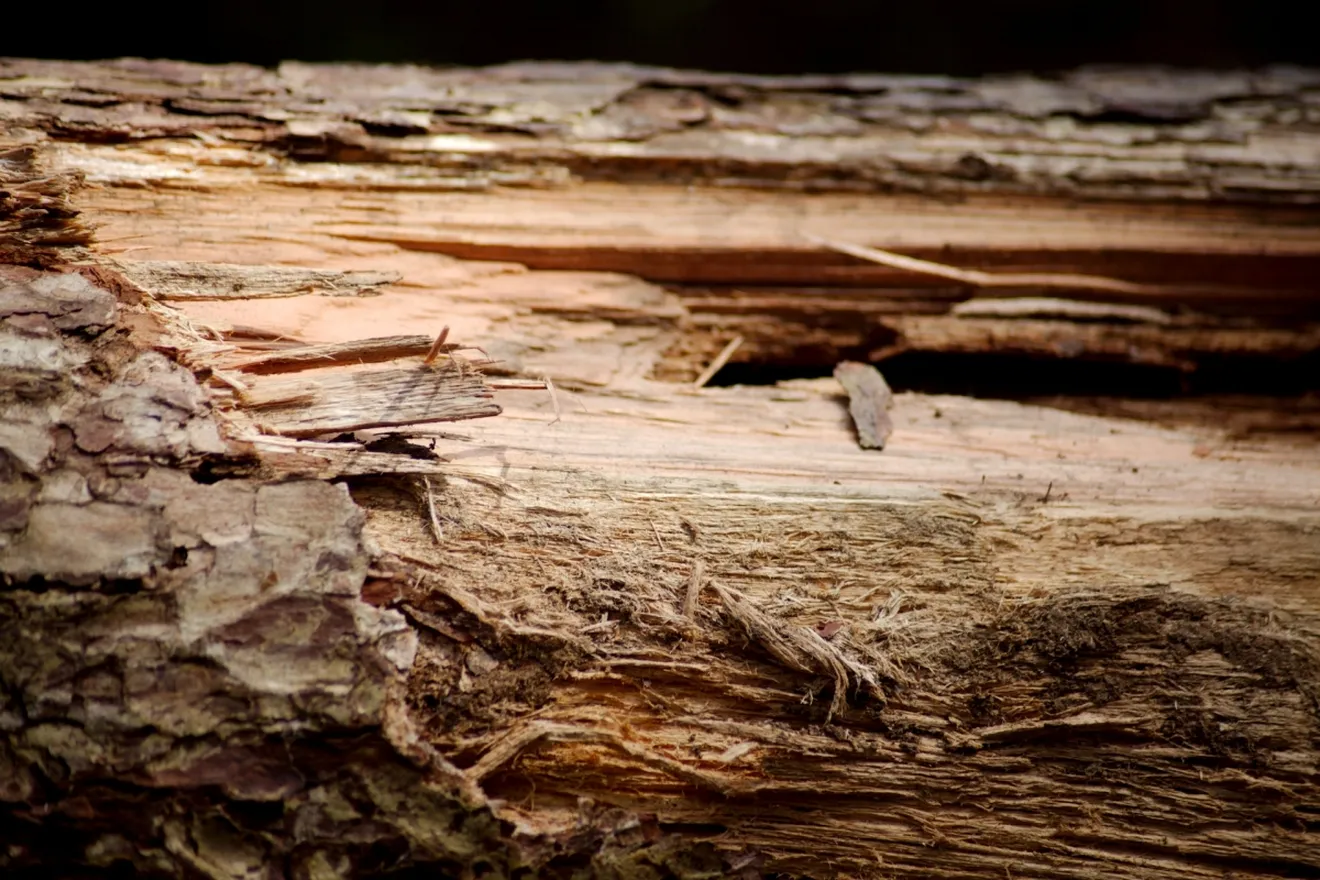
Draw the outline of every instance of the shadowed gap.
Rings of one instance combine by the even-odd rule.
[[[1265,397],[1289,397],[1320,391],[1320,352],[1295,360],[1256,358],[1206,359],[1190,374],[1171,367],[1090,360],[1044,359],[1013,355],[906,352],[876,364],[893,390],[1017,400],[1046,396],[1107,396],[1154,400],[1213,394],[1241,394]],[[708,384],[713,386],[770,385],[786,380],[832,376],[833,363],[736,363],[725,366]]]

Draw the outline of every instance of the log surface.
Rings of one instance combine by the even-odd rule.
[[[595,65],[517,65],[474,71],[286,65],[275,71],[134,61],[82,64],[0,61],[0,126],[15,148],[0,154],[0,260],[0,316],[0,832],[5,870],[224,877],[343,876],[421,869],[451,876],[1129,878],[1293,877],[1320,872],[1320,453],[1301,408],[1255,402],[1270,431],[1245,433],[1220,410],[1131,401],[1085,414],[1018,402],[898,392],[884,451],[859,449],[844,387],[831,377],[693,390],[690,379],[736,334],[743,364],[880,360],[897,348],[938,356],[1014,351],[1049,369],[1071,361],[1154,365],[1193,380],[1209,364],[1314,363],[1320,257],[1313,71],[1213,75],[1087,70],[1049,81],[883,77],[759,78]],[[975,271],[1088,273],[1170,288],[1159,296],[1095,298],[1093,291],[977,290],[821,249],[803,234],[879,247]],[[421,363],[443,326],[451,329],[434,365]]]

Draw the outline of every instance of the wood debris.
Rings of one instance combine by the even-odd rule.
[[[441,330],[427,351],[422,363],[428,366],[432,364],[442,351],[449,333],[449,328],[446,324]]]
[[[836,366],[834,376],[843,386],[849,397],[849,411],[857,431],[861,448],[882,450],[893,429],[893,424],[888,412],[893,402],[893,394],[880,372],[872,365],[845,361]]]

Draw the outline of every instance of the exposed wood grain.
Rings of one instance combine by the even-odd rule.
[[[498,415],[500,410],[479,376],[450,365],[442,369],[402,369],[341,372],[285,378],[252,378],[240,404],[252,413],[260,427],[272,433],[293,436],[432,422],[452,421]]]
[[[590,403],[529,444],[544,403],[509,399],[502,419],[472,424],[473,443],[444,443],[438,451],[508,479],[514,490],[501,498],[476,485],[452,485],[438,500],[450,513],[445,546],[434,549],[413,504],[372,489],[360,494],[384,547],[421,565],[417,607],[443,613],[452,591],[480,595],[494,613],[541,632],[590,633],[590,653],[547,691],[510,696],[510,682],[536,673],[505,648],[500,672],[463,679],[461,658],[422,647],[413,700],[435,745],[508,802],[501,815],[544,827],[571,828],[579,796],[645,811],[660,800],[670,821],[722,827],[726,844],[752,840],[782,868],[812,875],[822,857],[858,876],[1077,874],[1215,876],[1220,858],[1273,851],[1288,867],[1236,862],[1245,874],[1309,870],[1320,856],[1294,807],[1314,797],[1312,758],[1295,763],[1291,746],[1250,770],[1230,757],[1270,742],[1302,744],[1314,728],[1316,600],[1320,595],[1315,455],[1034,408],[899,394],[893,411],[896,429],[883,456],[864,452],[848,434],[838,387],[827,381],[788,389],[705,389],[697,401],[664,394]],[[756,607],[775,627],[765,638],[823,639],[878,678],[878,696],[856,690],[851,674],[750,637],[737,609]],[[485,752],[523,726],[556,725],[508,765]],[[682,614],[697,563],[706,582],[729,591],[735,612],[711,589],[699,594],[696,631]],[[443,694],[489,706],[485,722],[425,699]],[[1266,608],[1287,616],[1277,643]],[[631,756],[605,741],[613,735],[632,745]],[[649,756],[681,762],[684,773]]]
[[[315,345],[282,346],[275,351],[255,352],[237,350],[222,359],[222,363],[229,368],[250,372],[270,372],[293,371],[342,364],[362,364],[389,361],[404,357],[422,355],[430,351],[434,340],[428,336],[409,335],[381,337],[338,343]]]

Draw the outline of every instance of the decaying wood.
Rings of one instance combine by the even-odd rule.
[[[844,77],[770,79],[594,65],[516,65],[474,72],[286,65],[276,71],[133,61],[84,64],[0,61],[0,119],[30,144],[15,191],[65,183],[27,227],[0,226],[0,259],[60,270],[0,266],[0,839],[0,868],[101,876],[319,877],[414,871],[461,877],[958,877],[1193,878],[1302,876],[1320,871],[1314,812],[1320,793],[1320,463],[1313,436],[1235,435],[1223,412],[1188,409],[1178,426],[1039,406],[912,393],[894,394],[884,454],[859,449],[838,379],[693,390],[690,380],[738,335],[734,361],[825,362],[910,350],[1164,364],[1191,374],[1210,358],[1306,363],[1316,352],[1315,73],[1194,74],[1085,70],[1053,80]],[[1096,275],[1155,290],[983,290],[821,250],[803,234],[879,248],[968,272]],[[145,262],[231,279],[230,296],[174,299]],[[273,277],[297,295],[344,278],[398,278],[369,297],[269,296]]]
[[[696,331],[657,368],[657,376],[692,381],[734,334],[745,339],[734,363],[800,363],[823,368],[885,350],[921,351],[922,342],[879,314],[943,314],[969,297],[1032,296],[1078,275],[1114,301],[1181,313],[1211,340],[1206,350],[1161,355],[1169,364],[1214,361],[1215,335],[1316,326],[1312,279],[1320,270],[1313,204],[1320,190],[1313,70],[1268,70],[1250,74],[1182,74],[1156,70],[1083,70],[1056,80],[863,77],[765,79],[613,66],[511,65],[480,75],[399,67],[357,81],[334,67],[286,65],[275,71],[156,62],[111,62],[72,66],[12,59],[0,65],[0,111],[29,137],[55,137],[60,166],[107,187],[83,198],[103,226],[102,242],[131,261],[214,263],[219,253],[292,276],[276,285],[285,294],[304,283],[271,263],[297,263],[300,248],[276,249],[250,231],[249,207],[234,195],[260,181],[262,216],[309,242],[329,235],[342,248],[373,244],[542,270],[629,273],[668,285],[692,307]],[[879,266],[822,249],[811,237],[895,252],[918,264]],[[158,234],[170,213],[186,224],[205,214],[210,237],[195,244]],[[1110,360],[1114,351],[1077,337],[1063,347],[1069,359]],[[548,276],[544,306],[571,298]],[[429,284],[461,286],[470,275],[456,271]],[[992,276],[1018,282],[1016,290],[982,286]],[[959,277],[931,277],[931,263],[952,267]]]
[[[7,263],[39,263],[54,258],[61,248],[88,243],[91,231],[78,220],[78,214],[69,201],[69,194],[81,185],[81,177],[75,172],[52,173],[43,166],[34,144],[10,144],[0,141],[0,248],[0,261]]]

